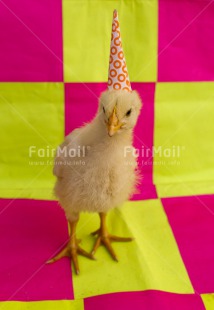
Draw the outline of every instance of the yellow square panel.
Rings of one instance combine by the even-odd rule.
[[[104,247],[98,248],[96,255],[97,261],[88,260],[84,257],[79,256],[80,273],[79,277],[73,274],[73,283],[75,299],[117,292],[149,290],[159,290],[178,293],[193,293],[193,289],[184,265],[161,203],[159,200],[147,200],[149,201],[128,202],[120,209],[116,209],[109,213],[108,225],[110,233],[120,236],[132,236],[136,239],[132,242],[122,243],[112,243],[119,260],[119,262],[114,262]],[[99,226],[98,214],[81,214],[80,221],[77,227],[77,237],[82,239],[82,247],[90,252],[96,239],[89,234]]]
[[[214,294],[202,294],[201,297],[202,299],[206,310],[213,310],[214,308]]]
[[[125,53],[129,74],[131,81],[156,81],[157,71],[157,28],[158,4],[157,0],[146,1],[92,0],[63,0],[63,39],[64,61],[64,80],[67,82],[107,82],[108,78],[108,65],[110,48],[111,28],[113,12],[114,8],[118,10],[120,25],[123,48]]]
[[[214,83],[208,82],[192,83],[158,83],[156,88],[155,109],[155,127],[154,150],[154,182],[156,185],[159,197],[181,196],[185,195],[206,194],[213,193],[214,189],[213,174],[214,176],[214,146],[213,142],[214,122],[213,123],[214,107],[213,101],[214,95]]]
[[[57,309],[64,310],[84,310],[84,304],[83,300],[56,300],[54,301],[42,301],[24,302],[14,301],[0,302],[0,309],[2,306],[2,309],[7,310],[15,310],[13,309],[20,310],[50,310],[48,309],[55,310],[59,310]]]
[[[53,190],[54,178],[52,174],[52,165],[53,157],[51,153],[54,148],[62,141],[64,134],[64,104],[63,83],[0,83],[0,121],[1,125],[0,146],[0,197],[9,198],[17,198],[53,199]]]

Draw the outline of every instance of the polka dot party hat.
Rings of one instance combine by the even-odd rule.
[[[114,90],[119,90],[121,89],[126,90],[130,92],[132,91],[130,82],[127,69],[126,64],[125,58],[122,46],[121,38],[120,29],[118,18],[118,13],[115,9],[113,13],[112,30],[111,38],[110,55],[109,63],[108,84],[108,89],[111,90],[116,89]]]

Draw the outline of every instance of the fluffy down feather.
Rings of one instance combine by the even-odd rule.
[[[139,174],[137,168],[136,158],[130,150],[132,143],[133,129],[136,123],[142,105],[139,95],[134,91],[130,93],[123,91],[106,91],[101,95],[98,110],[94,119],[80,128],[76,129],[67,136],[57,152],[53,173],[57,178],[54,191],[65,213],[68,220],[73,220],[81,211],[94,212],[107,212],[111,209],[119,206],[131,196],[134,192],[139,179]],[[118,120],[124,125],[111,137],[109,137],[106,124],[116,104]],[[126,147],[129,147],[129,152],[125,153]],[[77,154],[73,157],[75,149]],[[64,149],[64,153],[60,152]]]

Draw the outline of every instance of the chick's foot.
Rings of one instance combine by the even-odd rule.
[[[101,222],[100,227],[99,229],[92,233],[92,235],[98,235],[98,236],[94,245],[93,249],[91,253],[93,255],[95,254],[99,246],[102,244],[104,245],[112,257],[115,261],[118,261],[118,259],[113,248],[111,244],[112,241],[126,242],[134,240],[133,238],[127,237],[120,237],[109,234],[106,225],[106,214],[104,213],[99,213]]]
[[[76,239],[75,232],[75,228],[76,224],[74,227],[73,223],[70,223],[71,231],[70,239],[66,246],[54,257],[46,262],[48,264],[53,263],[64,257],[71,257],[71,259],[73,263],[74,269],[77,275],[81,272],[80,271],[78,261],[78,254],[86,257],[90,259],[95,259],[93,255],[93,254],[87,252],[79,246],[80,240]]]

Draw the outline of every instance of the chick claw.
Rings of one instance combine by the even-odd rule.
[[[99,229],[92,233],[92,235],[97,235],[98,233],[98,236],[92,251],[91,254],[94,255],[101,244],[103,244],[111,255],[114,260],[118,262],[118,259],[111,244],[111,240],[112,241],[126,242],[134,240],[134,238],[126,237],[120,237],[108,234],[109,233],[102,233],[100,229]]]
[[[78,254],[94,260],[95,259],[93,255],[93,254],[88,253],[80,247],[79,246],[80,240],[75,240],[75,243],[73,244],[69,241],[65,247],[53,258],[47,261],[46,263],[49,264],[55,262],[64,257],[71,257],[74,267],[76,274],[78,275],[80,272],[78,261]]]

